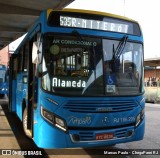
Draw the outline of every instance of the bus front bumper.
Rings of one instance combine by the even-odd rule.
[[[65,132],[61,130],[54,127],[50,124],[45,121],[38,127],[38,131],[34,130],[34,140],[38,147],[45,148],[66,148],[85,147],[89,147],[108,146],[116,144],[129,142],[142,140],[144,136],[145,126],[145,117],[137,127],[133,126],[126,126],[121,128],[97,130],[70,130],[67,132]]]

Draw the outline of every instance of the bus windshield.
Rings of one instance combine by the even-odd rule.
[[[58,95],[71,96],[100,96],[137,95],[141,93],[142,89],[142,75],[143,53],[142,44],[138,43],[134,43],[126,40],[116,40],[76,35],[58,35],[46,34],[44,37],[44,43],[43,47],[44,53],[42,63],[42,88],[46,91],[52,92]],[[123,45],[123,48],[120,46]]]

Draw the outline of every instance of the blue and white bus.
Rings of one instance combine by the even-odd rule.
[[[0,97],[4,97],[5,95],[6,93],[7,95],[8,89],[7,76],[6,75],[7,69],[5,65],[0,64]]]
[[[37,146],[43,148],[63,148],[86,147],[106,146],[115,144],[142,140],[144,136],[145,122],[145,112],[144,85],[143,80],[144,76],[143,67],[143,36],[139,25],[136,21],[123,17],[106,13],[83,10],[74,10],[70,9],[56,10],[49,9],[43,12],[35,23],[10,59],[10,80],[9,105],[10,111],[15,112],[23,123],[24,132],[28,137],[32,138]]]

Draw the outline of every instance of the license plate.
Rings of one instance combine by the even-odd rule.
[[[112,133],[105,133],[101,134],[96,134],[96,140],[102,140],[113,139],[114,138],[114,134]]]

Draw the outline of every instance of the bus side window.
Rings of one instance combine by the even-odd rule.
[[[28,41],[24,47],[23,58],[22,72],[23,71],[27,72],[28,68],[28,61],[29,47],[29,43]]]
[[[23,46],[20,50],[18,57],[17,55],[18,61],[18,65],[17,70],[18,68],[18,73],[22,72],[22,68],[23,60]]]

